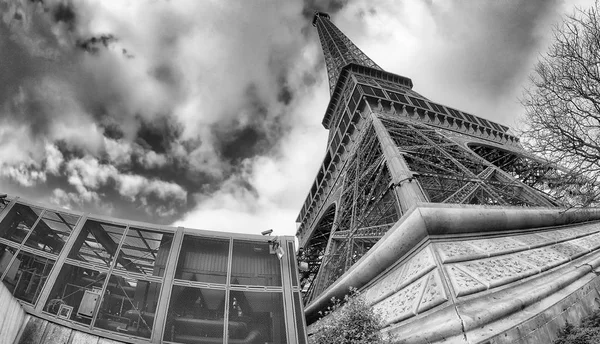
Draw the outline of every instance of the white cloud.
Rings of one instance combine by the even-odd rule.
[[[116,183],[116,188],[120,195],[132,201],[141,196],[145,197],[152,195],[164,200],[173,199],[177,201],[185,203],[187,198],[187,192],[178,184],[155,179],[149,179],[140,175],[120,173],[113,165],[101,164],[98,160],[90,156],[86,156],[82,158],[70,160],[66,165],[66,169],[68,176],[68,181],[78,192],[83,200],[88,201],[98,200],[98,194],[94,191],[106,185],[110,179]]]
[[[109,160],[113,163],[117,165],[127,165],[131,163],[132,148],[130,144],[125,142],[121,140],[115,140],[104,137],[103,139],[104,141],[105,150],[108,156]]]
[[[216,193],[208,195],[196,194],[198,205],[174,225],[196,228],[252,233],[256,234],[271,227],[277,235],[295,235],[296,229],[295,219],[301,208],[325,151],[327,133],[320,124],[320,118],[314,114],[320,113],[329,95],[325,77],[315,88],[299,88],[296,101],[292,107],[293,130],[278,146],[270,156],[262,156],[246,160],[241,175],[230,179]],[[242,181],[248,184],[254,192],[248,190]]]
[[[0,166],[0,173],[2,176],[10,178],[20,184],[20,185],[28,187],[33,186],[38,183],[42,183],[46,181],[46,176],[45,172],[37,170],[39,167],[34,164],[29,165],[24,163],[10,166]]]
[[[69,176],[69,182],[73,185],[77,187],[95,190],[106,183],[108,179],[118,175],[118,172],[114,166],[99,163],[98,160],[90,156],[86,156],[82,158],[70,160],[66,165],[67,172]]]
[[[147,151],[142,153],[140,157],[140,161],[144,167],[149,169],[152,168],[161,167],[167,164],[167,158],[165,154],[157,154],[156,152],[152,151]]]
[[[52,144],[48,143],[45,147],[46,154],[45,163],[45,167],[47,172],[55,175],[59,175],[60,169],[64,161],[63,155],[57,147]]]
[[[146,197],[150,195],[153,195],[163,200],[172,199],[185,203],[187,198],[187,192],[178,184],[157,180],[148,180],[147,178],[137,175],[120,174],[113,176],[117,183],[119,194],[133,201],[137,197]]]

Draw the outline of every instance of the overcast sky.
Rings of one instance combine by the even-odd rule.
[[[314,10],[329,11],[335,24],[384,70],[412,78],[415,90],[430,99],[513,127],[522,112],[518,100],[535,60],[550,41],[551,27],[576,6],[585,6],[592,1],[521,0],[517,1],[404,1],[392,0],[306,1],[278,0],[224,1],[116,1],[96,0],[58,1],[0,0],[0,192],[83,211],[141,221],[206,229],[254,233],[273,227],[275,234],[294,235],[296,228],[295,220],[324,155],[328,132],[320,125],[328,100],[327,76],[317,35],[310,22]]]

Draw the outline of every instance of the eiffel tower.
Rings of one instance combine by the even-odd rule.
[[[564,170],[553,167],[524,150],[519,141],[507,126],[435,102],[414,91],[411,79],[385,71],[356,46],[332,22],[328,14],[316,12],[312,24],[317,30],[326,63],[331,98],[322,121],[323,127],[329,131],[327,149],[322,163],[297,219],[299,226],[297,234],[301,249],[298,258],[308,263],[308,270],[301,273],[301,285],[310,323],[314,318],[315,304],[326,305],[320,299],[333,295],[324,292],[346,282],[351,273],[357,276],[357,263],[377,245],[390,229],[399,226],[416,207],[432,204],[441,209],[448,204],[459,210],[466,205],[472,209],[551,209],[562,209],[562,190],[556,186],[567,183]],[[357,278],[359,288],[371,281]]]

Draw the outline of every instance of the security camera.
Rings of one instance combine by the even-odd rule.
[[[270,235],[272,232],[273,234],[273,229],[270,229],[266,230],[261,232],[261,233],[263,236]]]

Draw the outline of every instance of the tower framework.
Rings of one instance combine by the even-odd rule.
[[[297,233],[301,248],[298,259],[308,262],[309,269],[301,275],[301,286],[308,313],[315,312],[327,304],[323,301],[338,284],[347,285],[352,276],[362,276],[356,263],[362,261],[361,270],[366,265],[364,257],[376,246],[381,250],[387,243],[390,229],[401,226],[416,207],[430,204],[467,205],[493,207],[500,209],[562,209],[566,194],[574,195],[581,186],[566,170],[553,166],[524,150],[519,141],[506,126],[432,101],[414,91],[411,79],[385,71],[362,52],[331,21],[330,15],[316,12],[313,21],[321,43],[326,64],[331,96],[322,124],[329,132],[328,144],[324,159],[297,219],[299,226]],[[374,282],[358,277],[358,287]],[[307,314],[309,321],[315,320],[312,314]]]

